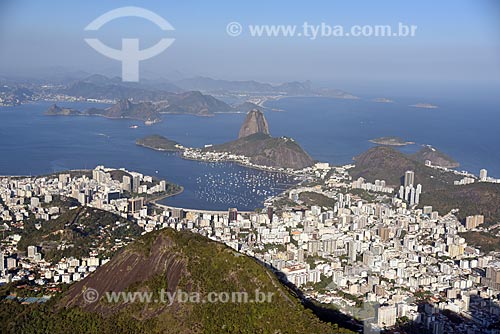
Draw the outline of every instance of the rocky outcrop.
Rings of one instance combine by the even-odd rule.
[[[327,333],[331,327],[321,322],[310,313],[306,312],[301,304],[268,270],[253,259],[237,253],[228,247],[197,234],[186,231],[177,232],[171,229],[165,229],[146,234],[115,255],[110,261],[82,280],[72,285],[57,302],[57,310],[51,316],[63,318],[68,309],[74,314],[86,315],[86,319],[95,319],[93,325],[95,332],[107,332],[102,328],[133,328],[128,332],[147,333],[217,333],[228,332],[251,333],[302,333],[306,331],[316,333]],[[227,302],[205,302],[209,293],[247,293],[249,301],[257,290],[272,296],[272,301],[259,303],[231,301]],[[126,302],[122,299],[111,301],[105,296],[119,292],[133,294],[139,292],[152,297],[148,303],[137,299]],[[181,300],[181,292],[189,297]]]
[[[411,156],[414,159],[420,162],[424,163],[428,160],[434,165],[447,168],[456,168],[460,166],[460,164],[452,158],[447,155],[428,145],[426,145],[420,150]]]
[[[66,108],[61,107],[55,104],[54,103],[45,113],[45,115],[54,116],[73,116],[82,115],[82,113],[74,109]]]
[[[254,109],[249,112],[239,132],[239,139],[258,133],[268,135],[270,134],[268,125],[267,121],[264,116],[264,115],[261,111]]]

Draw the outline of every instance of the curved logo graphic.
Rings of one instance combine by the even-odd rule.
[[[129,38],[122,38],[122,50],[110,48],[99,40],[94,38],[86,38],[85,41],[94,49],[98,52],[109,58],[122,61],[122,81],[136,82],[139,81],[139,62],[153,57],[165,51],[176,39],[171,38],[163,38],[156,44],[148,49],[139,50],[139,39]],[[160,16],[153,12],[139,7],[122,7],[110,11],[97,18],[88,25],[84,30],[87,31],[96,31],[109,22],[118,18],[129,17],[136,17],[143,18],[155,24],[164,31],[170,31],[175,30],[172,25]]]

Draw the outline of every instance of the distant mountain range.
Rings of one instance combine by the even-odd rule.
[[[247,93],[268,95],[270,94],[294,96],[320,96],[353,99],[358,97],[337,89],[322,89],[314,88],[310,81],[299,82],[297,81],[284,83],[276,85],[254,81],[239,81],[221,80],[204,77],[196,77],[169,82],[165,80],[159,81],[143,80],[139,83],[123,83],[119,77],[111,78],[101,75],[93,75],[84,79],[72,83],[58,92],[64,94],[71,96],[95,99],[131,99],[135,101],[158,101],[167,99],[174,93],[178,93],[188,91],[199,91],[210,94],[239,93]]]
[[[358,97],[338,89],[320,88],[315,88],[310,81],[300,82],[296,81],[273,85],[256,81],[239,81],[221,80],[204,77],[196,77],[171,81],[163,79],[159,80],[151,80],[143,79],[137,83],[124,82],[118,77],[112,78],[97,74],[84,77],[85,72],[71,73],[65,76],[58,72],[56,76],[45,76],[41,79],[18,78],[18,82],[11,78],[0,78],[4,86],[0,87],[0,105],[8,106],[44,100],[56,101],[77,99],[82,100],[95,100],[105,102],[114,102],[127,99],[135,102],[173,102],[193,95],[184,96],[181,94],[197,91],[205,96],[216,95],[217,99],[205,103],[219,109],[213,112],[209,106],[205,112],[200,107],[182,105],[167,111],[174,113],[186,113],[204,115],[216,112],[247,112],[253,109],[263,110],[265,108],[245,100],[255,96],[260,98],[264,97],[309,96],[329,97],[345,99],[357,99]],[[216,101],[221,98],[231,101],[232,105],[225,106]],[[236,104],[235,100],[242,104]]]
[[[135,83],[122,82],[121,78],[110,78],[100,75],[93,75],[85,79],[77,81],[59,90],[59,93],[71,96],[89,99],[109,100],[130,99],[136,101],[156,101],[165,100],[176,93],[182,91],[179,87],[165,82],[157,84],[147,82]]]
[[[352,99],[357,99],[357,97],[349,93],[336,89],[314,88],[310,81],[305,81],[301,82],[297,81],[284,83],[276,85],[254,81],[239,81],[219,80],[201,76],[192,78],[180,80],[175,82],[177,86],[187,90],[197,90],[209,93],[241,93],[270,94],[296,96],[319,96]]]
[[[159,122],[162,118],[161,114],[189,114],[199,116],[212,116],[218,113],[227,113],[239,111],[240,109],[251,108],[251,104],[234,107],[230,106],[224,102],[209,95],[205,95],[196,91],[190,91],[177,94],[169,94],[166,100],[158,102],[142,102],[134,103],[128,99],[121,99],[111,107],[105,108],[93,108],[83,111],[53,105],[46,111],[45,115],[58,116],[102,116],[110,118],[125,118],[134,119],[151,122]]]

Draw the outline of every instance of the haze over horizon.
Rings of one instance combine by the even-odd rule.
[[[159,3],[152,1],[141,1],[141,6],[165,18],[175,29],[165,35],[176,39],[172,46],[154,58],[141,62],[140,69],[142,77],[172,79],[175,75],[187,77],[199,75],[232,80],[255,80],[275,83],[284,81],[311,80],[315,83],[349,89],[363,89],[404,86],[411,87],[485,86],[499,83],[500,71],[499,5],[489,0],[471,2],[453,1],[406,3],[391,0],[376,4],[368,1],[320,1],[313,6],[304,4],[292,5],[282,2],[244,4],[226,1],[210,4],[199,1],[184,3]],[[121,38],[139,38],[142,48],[153,45],[165,34],[149,21],[139,18],[123,18],[112,21],[96,32],[84,31],[85,26],[102,14],[117,7],[138,5],[131,1],[112,2],[90,1],[83,3],[69,3],[64,1],[38,2],[6,0],[0,6],[1,21],[0,26],[0,75],[42,75],[52,68],[120,76],[120,63],[103,56],[88,46],[83,38],[92,37],[98,38],[111,47],[118,48],[121,44]],[[263,24],[283,25],[322,24],[350,26],[355,25],[396,25],[400,22],[418,27],[415,37],[325,37],[314,39],[295,37],[254,37],[246,30],[238,37],[229,36],[226,31],[227,23],[237,21],[243,26]]]

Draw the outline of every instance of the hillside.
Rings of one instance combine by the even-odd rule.
[[[144,121],[157,122],[161,120],[157,107],[150,102],[133,103],[129,100],[125,99],[119,101],[111,107],[104,109],[92,108],[84,112],[89,115],[97,115],[106,117],[111,118],[124,118],[135,119]]]
[[[456,168],[461,165],[456,161],[447,155],[428,145],[424,145],[421,150],[420,150],[411,156],[413,159],[423,163],[427,160],[431,161],[433,165],[439,166],[447,168]]]
[[[216,113],[233,112],[233,108],[224,102],[217,99],[210,95],[205,95],[198,91],[191,91],[189,92],[171,95],[167,100],[169,105],[163,110],[161,110],[162,113],[185,114],[190,114],[200,116],[211,116]]]
[[[79,207],[72,210],[68,210],[62,213],[59,218],[42,223],[39,229],[35,228],[37,221],[33,220],[27,221],[20,233],[22,237],[18,245],[19,250],[26,250],[28,246],[33,245],[40,247],[41,251],[47,261],[56,261],[63,257],[83,257],[89,255],[90,250],[95,249],[106,249],[106,252],[99,252],[101,256],[112,255],[114,251],[113,246],[116,239],[131,240],[141,235],[142,230],[139,226],[109,212],[87,207]],[[66,246],[61,248],[60,245]]]
[[[210,147],[204,151],[228,152],[239,155],[243,155],[249,157],[251,162],[255,164],[279,168],[301,169],[313,165],[314,161],[301,147],[297,142],[290,138],[284,137],[274,138],[266,134],[261,133],[257,133],[223,144]]]
[[[54,116],[76,116],[81,115],[83,114],[79,111],[74,109],[68,108],[64,108],[54,104],[45,112],[45,115]]]
[[[286,82],[276,85],[254,81],[237,81],[221,80],[204,77],[194,77],[180,80],[175,82],[176,85],[186,90],[197,90],[205,92],[228,93],[239,93],[244,92],[249,93],[272,94],[294,96],[320,96],[347,99],[357,99],[358,97],[346,92],[336,89],[315,88],[310,81],[306,81],[300,82],[296,81],[292,82]]]
[[[242,103],[234,107],[235,111],[241,112],[243,113],[247,113],[253,110],[255,110],[262,111],[263,109],[264,108],[254,103],[250,102],[247,101],[247,102]]]
[[[199,92],[187,92],[179,94],[169,94],[168,99],[161,102],[142,102],[134,103],[128,99],[122,99],[110,107],[106,108],[91,108],[85,111],[80,111],[72,109],[60,107],[56,105],[51,106],[45,113],[47,115],[73,116],[79,115],[100,116],[116,119],[125,118],[151,122],[157,122],[161,121],[161,114],[189,114],[199,116],[210,116],[220,112],[231,112],[236,111],[232,107],[221,101],[209,95],[204,95]]]
[[[156,101],[163,100],[174,93],[180,91],[180,88],[172,84],[165,83],[160,86],[135,83],[130,83],[124,82],[119,78],[111,78],[101,75],[93,75],[75,82],[56,92],[66,95],[91,99],[99,99],[116,100],[131,99],[135,101]]]
[[[487,222],[500,222],[500,210],[498,206],[500,202],[500,185],[496,184],[477,183],[460,186],[453,185],[453,181],[461,179],[452,173],[427,167],[421,162],[414,160],[413,156],[409,156],[387,146],[380,146],[371,149],[355,158],[355,167],[349,173],[355,178],[362,177],[371,182],[377,179],[386,181],[388,185],[398,188],[402,183],[402,178],[406,170],[413,170],[415,174],[415,182],[423,185],[423,193],[421,199],[421,205],[431,205],[442,214],[456,208],[460,209],[459,218],[464,218],[469,215],[476,214],[484,214]]]
[[[254,260],[235,252],[229,248],[196,234],[165,229],[147,234],[121,251],[112,260],[82,281],[75,283],[57,302],[56,311],[37,312],[36,317],[23,313],[23,322],[18,323],[17,331],[31,332],[38,324],[43,323],[43,328],[52,332],[138,333],[316,333],[345,332],[336,330],[337,326],[323,323],[305,309],[297,299],[281,285],[274,275]],[[256,290],[272,294],[271,302],[225,303],[181,302],[175,299],[171,305],[164,303],[138,303],[108,302],[104,292],[133,291],[148,291],[156,295],[162,289],[173,293],[179,289],[186,292],[197,293],[204,298],[208,292],[247,292],[250,299]],[[82,293],[88,288],[95,289],[101,297],[96,303],[85,302]],[[67,321],[70,319],[85,319],[88,321]],[[1,326],[13,325],[11,321]],[[40,320],[49,317],[49,322]]]
[[[425,189],[434,189],[442,187],[452,186],[454,181],[459,179],[459,177],[449,173],[427,167],[422,163],[414,160],[409,156],[402,153],[390,147],[384,146],[377,146],[354,158],[355,162],[355,168],[351,170],[351,174],[354,178],[363,177],[369,181],[373,181],[377,179],[386,181],[388,185],[398,187],[401,185],[402,177],[407,170],[413,170],[415,173],[415,183],[421,183]]]

